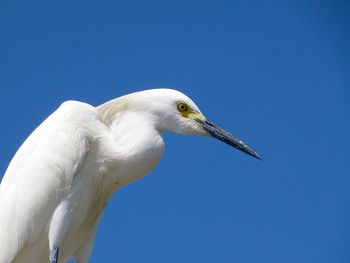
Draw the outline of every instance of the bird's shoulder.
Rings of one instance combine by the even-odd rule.
[[[56,119],[62,121],[62,120],[71,121],[86,120],[91,119],[95,117],[97,117],[97,109],[93,106],[87,103],[81,102],[79,101],[69,100],[64,102],[58,107],[58,109],[48,118]]]
[[[76,101],[66,101],[34,130],[21,146],[13,158],[4,176],[2,184],[6,182],[10,174],[13,179],[24,172],[27,174],[32,170],[27,170],[28,166],[36,170],[33,166],[37,162],[38,168],[49,167],[53,163],[59,162],[72,163],[77,162],[77,158],[84,156],[88,149],[90,139],[94,137],[94,126],[98,125],[96,108],[88,104]],[[56,168],[61,165],[56,164]]]

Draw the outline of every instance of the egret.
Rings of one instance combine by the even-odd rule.
[[[182,93],[171,89],[153,89],[133,93],[114,99],[96,107],[77,101],[66,101],[36,129],[25,141],[9,164],[0,186],[0,263],[36,263],[45,262],[56,263],[72,259],[80,263],[87,262],[91,253],[99,220],[108,201],[114,191],[148,174],[159,163],[164,151],[164,143],[162,135],[163,131],[171,131],[182,134],[206,135],[214,137],[260,160],[260,155],[242,141],[207,120],[192,100]]]

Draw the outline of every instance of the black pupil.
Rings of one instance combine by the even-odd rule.
[[[185,106],[182,104],[181,103],[180,108],[181,110],[185,110]]]

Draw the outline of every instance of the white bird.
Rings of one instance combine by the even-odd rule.
[[[99,220],[106,204],[114,191],[148,174],[161,159],[164,150],[163,131],[171,131],[182,134],[196,134],[213,136],[248,154],[261,159],[257,153],[243,142],[208,121],[191,99],[176,90],[166,89],[153,89],[134,93],[117,98],[97,107],[85,103],[74,101],[66,101],[30,135],[19,149],[10,163],[0,186],[0,263],[18,263],[63,262],[72,258],[79,263],[87,262],[92,249]]]

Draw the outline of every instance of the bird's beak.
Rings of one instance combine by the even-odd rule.
[[[262,158],[256,151],[251,148],[241,140],[235,137],[226,131],[219,127],[214,124],[208,120],[204,118],[195,118],[196,123],[197,122],[207,135],[214,137],[239,150],[260,160],[262,160]]]

